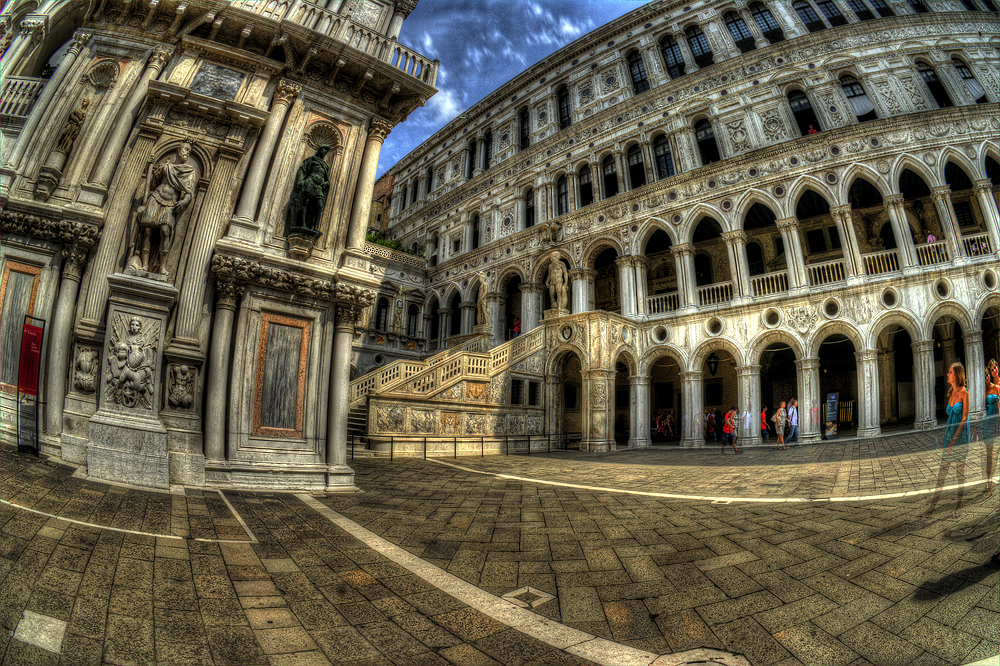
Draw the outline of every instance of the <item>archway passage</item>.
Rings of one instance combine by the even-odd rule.
[[[981,323],[983,346],[983,357],[985,361],[995,360],[1000,364],[1000,307],[990,307],[985,310]]]
[[[834,426],[836,434],[843,435],[845,430],[853,431],[857,428],[859,415],[858,404],[858,370],[855,354],[857,350],[853,342],[843,334],[835,334],[824,338],[819,349],[819,373],[821,416],[823,427],[823,439],[827,438],[830,428]],[[837,421],[827,418],[827,407],[835,393],[837,405]]]
[[[433,297],[429,302],[427,311],[430,316],[428,322],[428,329],[426,333],[428,340],[429,350],[433,351],[439,349],[439,339],[441,328],[441,314],[438,312],[441,307],[437,297]]]
[[[583,436],[584,423],[582,406],[583,396],[582,366],[579,357],[571,352],[565,352],[563,358],[558,362],[556,374],[558,378],[557,394],[550,408],[553,412],[550,416],[552,426],[551,431],[562,435],[566,441],[566,447],[579,450]]]
[[[703,416],[706,420],[705,435],[706,442],[714,443],[722,440],[724,416],[732,406],[738,408],[740,401],[735,367],[736,363],[731,354],[723,349],[711,350],[702,365],[703,394]],[[708,424],[714,424],[714,430],[709,428]]]
[[[897,325],[889,325],[878,335],[879,411],[879,426],[903,425],[909,427],[914,423],[916,412],[916,380],[911,336],[905,329]]]
[[[771,437],[773,437],[774,423],[770,420],[777,410],[782,401],[787,402],[794,397],[802,398],[797,395],[797,375],[795,361],[797,360],[793,350],[787,343],[777,342],[768,346],[762,353],[760,359],[760,388],[761,406],[767,408],[767,422]]]
[[[610,312],[620,313],[621,309],[619,282],[619,269],[615,261],[619,256],[614,248],[607,248],[600,253],[595,260],[594,267],[596,272],[594,283],[595,309]]]
[[[460,294],[456,293],[452,299],[450,305],[451,315],[451,319],[449,332],[449,336],[461,335],[461,323],[462,315]]]
[[[676,310],[679,306],[678,299],[678,285],[675,259],[670,251],[671,241],[669,237],[662,229],[658,229],[651,236],[644,247],[644,255],[648,261],[646,270],[648,303],[647,312],[651,314],[659,314]]]
[[[966,353],[963,327],[953,316],[946,315],[938,318],[935,322],[932,338],[934,342],[933,348],[934,370],[935,377],[934,381],[935,415],[942,420],[946,418],[945,409],[948,403],[947,390],[947,374],[950,367],[954,362],[961,362],[966,371],[966,380],[968,385],[970,368],[966,362]]]
[[[505,296],[502,325],[505,332],[505,339],[509,340],[514,337],[515,321],[519,322],[518,332],[523,334],[524,330],[522,315],[522,295],[519,287],[522,283],[520,277],[515,275],[510,278],[507,282],[504,289]]]
[[[632,433],[632,423],[633,419],[631,395],[630,376],[628,365],[620,359],[615,366],[614,391],[614,407],[613,436],[617,448],[626,448]]]
[[[682,393],[680,377],[680,367],[677,360],[669,356],[660,359],[654,363],[650,370],[650,410],[651,420],[650,426],[652,440],[662,442],[668,441],[678,443],[681,435],[680,416],[683,412],[682,407]]]

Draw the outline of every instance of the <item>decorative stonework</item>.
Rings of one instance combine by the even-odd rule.
[[[98,350],[81,344],[77,349],[74,365],[73,386],[75,390],[85,393],[93,393],[97,388],[97,374],[100,366],[99,362],[100,354]]]
[[[173,408],[180,409],[190,409],[194,401],[197,371],[193,366],[178,364],[170,364],[168,372],[168,405]]]

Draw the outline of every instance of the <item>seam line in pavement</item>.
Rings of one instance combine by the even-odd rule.
[[[718,502],[794,503],[858,501],[879,500],[913,496],[970,487],[986,483],[987,479],[966,482],[937,488],[923,489],[875,495],[815,498],[781,498],[735,497],[696,495],[689,495],[648,491],[641,491],[554,481],[479,470],[428,457],[427,461],[472,473],[494,476],[498,478],[593,491],[621,493],[635,495],[674,499],[699,500]],[[1000,476],[997,476],[993,481],[1000,481]]]
[[[294,496],[324,517],[368,546],[456,599],[506,625],[553,647],[605,666],[620,666],[631,664],[646,666],[659,659],[660,655],[627,646],[578,630],[519,607],[445,571],[377,535],[364,527],[335,511],[308,494],[299,493]]]

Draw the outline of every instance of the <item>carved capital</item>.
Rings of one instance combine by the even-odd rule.
[[[395,12],[401,14],[405,19],[416,7],[419,0],[397,0],[395,4]]]
[[[845,204],[831,207],[830,211],[835,220],[837,219],[845,221],[851,220],[852,212],[852,208],[851,204]]]
[[[935,204],[945,203],[946,205],[951,199],[951,188],[947,185],[942,186],[937,186],[932,189],[932,194]]]
[[[69,49],[69,53],[78,54],[90,39],[93,33],[89,31],[77,30],[73,35]]]
[[[24,35],[29,37],[33,43],[39,43],[45,38],[46,32],[46,21],[45,17],[31,17],[23,20],[20,24],[20,34]]]
[[[798,230],[798,222],[797,218],[793,217],[788,217],[776,221],[776,225],[780,230],[792,232]]]
[[[979,180],[974,183],[973,190],[976,195],[988,195],[992,194],[993,186],[991,179],[985,179],[983,180]]]
[[[382,143],[394,127],[390,122],[377,118],[373,118],[368,133],[368,138],[377,140]]]
[[[244,292],[245,288],[244,284],[228,278],[218,278],[216,286],[216,306],[222,308],[235,310],[238,302]]]
[[[334,298],[342,303],[348,304],[352,304],[358,307],[365,307],[371,304],[375,301],[376,295],[374,291],[355,285],[347,284],[337,284],[334,293]]]
[[[148,67],[153,70],[159,73],[172,56],[172,50],[160,49],[155,49],[151,55],[148,62]]]
[[[273,102],[275,105],[280,104],[290,104],[298,95],[301,91],[301,85],[283,79],[278,82],[278,85],[273,97]]]
[[[745,244],[747,239],[745,232],[741,230],[724,231],[721,235],[724,241],[728,245],[733,245],[737,243],[741,243]]]
[[[877,350],[871,349],[856,351],[855,355],[857,360],[861,363],[870,363],[872,364],[876,362],[878,354]]]
[[[355,327],[359,325],[361,320],[363,309],[356,304],[348,303],[339,303],[336,307],[336,318],[335,327],[339,330],[345,330],[353,333]]]
[[[67,247],[62,250],[62,256],[64,260],[62,272],[63,277],[66,278],[79,281],[89,256],[90,248],[77,245],[73,245]]]
[[[695,249],[692,243],[684,243],[676,245],[670,247],[670,252],[676,257],[685,257],[694,254]]]
[[[883,201],[886,210],[897,209],[901,209],[904,204],[904,196],[900,193],[884,196]]]
[[[922,354],[930,354],[933,352],[934,344],[934,340],[925,340],[921,341],[917,341],[912,343],[912,348],[914,352]]]

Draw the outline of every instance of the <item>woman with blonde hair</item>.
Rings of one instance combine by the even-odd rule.
[[[969,411],[968,405],[969,399],[964,366],[959,362],[953,362],[947,373],[947,405],[945,411],[947,419],[942,442],[941,463],[936,492],[927,513],[932,513],[940,497],[951,463],[955,463],[958,480],[964,481],[964,469],[969,440],[969,429],[968,425]],[[961,507],[964,487],[959,484],[956,510]]]
[[[786,450],[787,448],[784,444],[784,435],[786,418],[787,418],[785,409],[786,403],[782,401],[772,419],[775,424],[775,428],[777,440],[777,450]]]
[[[994,444],[1000,434],[1000,409],[997,408],[1000,401],[1000,367],[995,359],[991,359],[986,367],[986,413],[983,431],[983,438],[986,445],[986,483],[985,494],[990,497],[994,490],[993,472]]]

